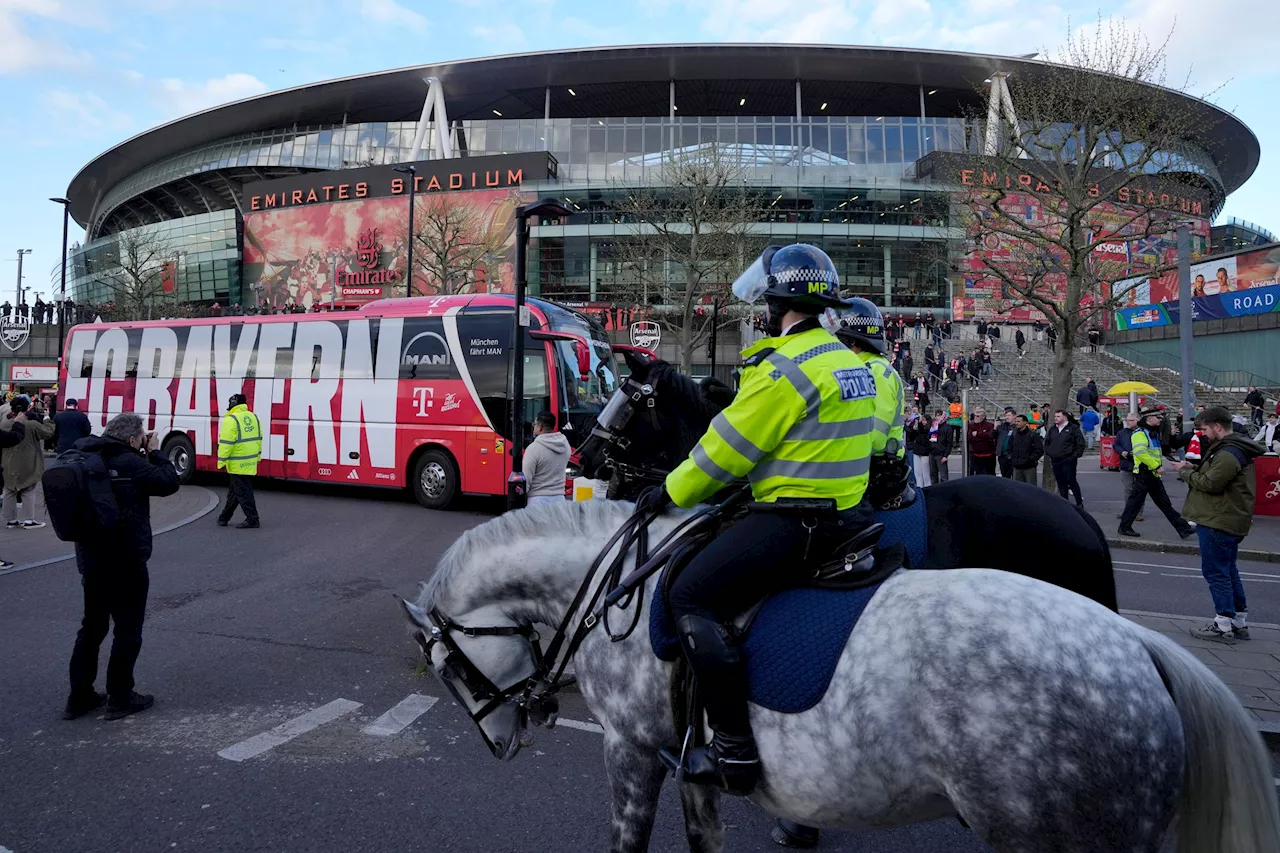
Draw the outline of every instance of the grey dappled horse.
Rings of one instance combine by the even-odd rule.
[[[1280,850],[1280,825],[1268,756],[1247,714],[1227,687],[1177,644],[1079,595],[1033,579],[985,569],[898,572],[883,583],[849,636],[825,696],[810,710],[793,715],[750,707],[764,775],[751,800],[772,815],[810,826],[868,830],[957,815],[998,852],[1060,851],[1064,853],[1156,853],[1167,831],[1175,834],[1179,853],[1259,853]],[[524,629],[534,622],[559,624],[598,553],[633,511],[627,502],[542,504],[497,518],[467,532],[446,552],[415,603],[403,602],[420,642],[439,629],[431,614],[458,626],[513,628],[506,636],[471,636],[450,627],[450,644],[491,684],[503,689],[524,682],[535,670],[534,650]],[[599,626],[586,637],[574,660],[584,699],[604,729],[605,763],[612,790],[612,852],[646,850],[665,770],[658,750],[681,748],[670,704],[673,665],[656,659],[644,628],[657,578],[649,579],[639,629],[615,644]],[[681,785],[690,849],[712,853],[724,847],[716,789]],[[527,714],[510,698],[478,722],[495,756],[509,760],[520,748]],[[430,667],[474,717],[482,708],[442,642],[427,645]],[[660,539],[684,516],[675,512],[654,522],[653,535]],[[633,612],[613,612],[613,626],[629,624]]]

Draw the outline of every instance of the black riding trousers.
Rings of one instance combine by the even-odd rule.
[[[815,568],[813,561],[826,556],[842,540],[852,536],[873,522],[871,511],[866,503],[840,514],[835,519],[818,523],[813,531],[807,562],[805,556],[808,532],[801,514],[778,512],[752,512],[718,536],[696,555],[671,586],[669,600],[675,619],[690,613],[726,624],[772,591],[796,585]]]

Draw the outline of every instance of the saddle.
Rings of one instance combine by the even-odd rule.
[[[883,581],[908,562],[907,551],[901,544],[879,547],[885,525],[876,523],[839,543],[800,585],[772,593],[738,616],[730,627],[740,645],[748,671],[750,701],[767,709],[796,714],[812,707],[823,697],[853,626]],[[690,548],[677,553],[663,571],[650,610],[650,641],[656,655],[664,661],[681,661],[683,654],[667,598],[672,584],[699,549]],[[806,508],[791,505],[800,512]]]

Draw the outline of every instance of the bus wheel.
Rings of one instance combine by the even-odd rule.
[[[191,481],[195,472],[195,452],[191,441],[185,436],[179,435],[171,438],[165,442],[162,448],[162,452],[173,465],[178,475],[179,482],[184,485]]]
[[[419,456],[413,468],[412,479],[415,497],[422,506],[433,509],[446,509],[452,503],[458,492],[458,474],[452,458],[443,450],[431,449]]]

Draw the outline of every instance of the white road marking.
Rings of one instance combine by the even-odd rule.
[[[415,693],[408,696],[362,730],[364,734],[385,737],[395,735],[410,725],[420,716],[432,708],[438,700],[434,697]]]
[[[1154,564],[1142,562],[1122,561],[1112,561],[1116,565],[1123,565],[1140,566],[1156,568],[1178,569],[1188,571],[1199,572],[1200,569],[1196,567],[1165,564]],[[1241,576],[1272,578],[1280,578],[1280,574],[1240,571]]]
[[[603,728],[596,723],[582,722],[568,719],[560,718],[556,721],[556,725],[565,727],[599,734],[603,734]]]
[[[337,699],[329,703],[290,720],[268,731],[257,735],[220,751],[218,755],[225,759],[238,762],[252,758],[336,719],[361,707],[362,703],[344,699]]]
[[[1161,573],[1162,576],[1169,577],[1198,580],[1202,579],[1202,575],[1198,571],[1193,574],[1183,574]],[[1280,583],[1280,579],[1248,578],[1250,583]]]
[[[1142,575],[1148,575],[1151,573],[1147,571],[1136,570],[1132,569],[1115,569],[1118,571]]]

